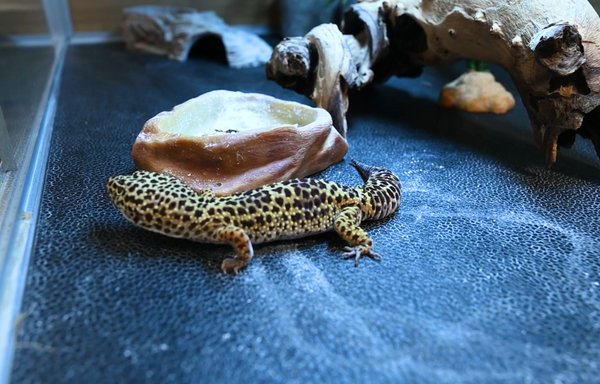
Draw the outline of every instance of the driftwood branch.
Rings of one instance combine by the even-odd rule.
[[[587,0],[557,0],[551,3],[540,0],[498,2],[493,0],[380,0],[361,2],[350,7],[346,13],[343,34],[331,25],[320,25],[304,36],[286,40],[276,47],[267,68],[267,76],[282,85],[309,96],[332,114],[335,126],[344,136],[346,128],[345,116],[348,106],[348,87],[361,88],[374,81],[384,81],[393,76],[418,76],[424,66],[451,64],[464,59],[474,59],[503,67],[511,75],[529,115],[536,143],[541,149],[548,166],[555,162],[559,146],[572,147],[577,134],[592,140],[600,157],[600,18]]]

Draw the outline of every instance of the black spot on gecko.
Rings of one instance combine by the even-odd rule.
[[[241,225],[249,228],[253,227],[255,223],[253,220],[244,220],[240,221],[240,223]]]

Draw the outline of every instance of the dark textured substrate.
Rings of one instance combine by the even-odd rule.
[[[362,382],[476,383],[487,382],[574,383],[597,382],[600,375],[600,172],[591,146],[581,145],[574,151],[561,153],[557,164],[548,171],[533,143],[526,114],[521,105],[505,116],[475,115],[440,108],[435,103],[441,85],[457,77],[465,65],[442,69],[427,69],[420,79],[396,79],[352,96],[349,122],[350,156],[369,164],[388,167],[399,174],[405,190],[400,213],[390,219],[365,225],[384,261],[363,260],[358,268],[340,256],[344,243],[334,234],[256,246],[256,257],[239,277],[220,274],[219,263],[233,252],[229,247],[200,244],[169,238],[131,226],[109,202],[104,185],[109,176],[134,171],[130,149],[145,120],[201,93],[217,89],[257,92],[307,103],[305,98],[265,80],[264,68],[236,70],[203,58],[177,64],[160,57],[132,54],[118,44],[70,47],[66,63],[34,251],[22,311],[31,310],[18,336],[23,347],[16,351],[12,383],[89,383]],[[318,177],[358,185],[360,178],[346,160],[321,173]],[[511,84],[502,72],[503,83]]]

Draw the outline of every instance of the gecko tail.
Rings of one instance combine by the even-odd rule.
[[[370,166],[360,162],[352,158],[351,159],[351,165],[356,168],[364,182],[366,182],[369,178],[373,172],[377,171],[379,169],[376,167]]]
[[[361,188],[363,198],[366,198],[366,206],[367,208],[363,217],[364,220],[377,220],[389,216],[398,210],[402,198],[401,185],[398,176],[388,169],[380,167],[370,166],[351,159],[351,163],[358,171],[365,183]]]

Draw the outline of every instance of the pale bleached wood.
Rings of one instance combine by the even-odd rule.
[[[600,157],[600,18],[587,0],[555,0],[550,3],[545,0],[379,0],[362,2],[352,6],[346,14],[344,43],[336,36],[328,41],[320,42],[321,46],[336,46],[328,50],[318,50],[311,40],[311,35],[323,35],[321,29],[331,35],[327,25],[317,27],[306,36],[295,40],[295,45],[308,44],[306,51],[316,53],[308,57],[307,67],[312,68],[307,74],[280,70],[282,65],[274,62],[285,56],[291,42],[276,47],[267,71],[269,77],[288,87],[322,100],[328,100],[341,93],[347,95],[340,71],[335,67],[325,70],[319,66],[330,61],[329,56],[340,56],[340,50],[351,55],[356,76],[347,73],[342,77],[356,79],[348,86],[361,88],[375,80],[385,80],[391,76],[417,76],[424,66],[451,64],[464,59],[473,59],[499,65],[509,72],[528,111],[536,143],[542,150],[547,165],[555,163],[559,146],[570,147],[574,143],[577,133],[592,140]],[[346,96],[341,104],[330,104],[328,110],[333,116],[340,115],[345,117],[348,101]],[[338,81],[339,87],[334,90],[319,85]],[[330,76],[330,81],[318,80],[324,76]],[[338,121],[338,129],[346,124]],[[320,76],[314,76],[318,67]]]

